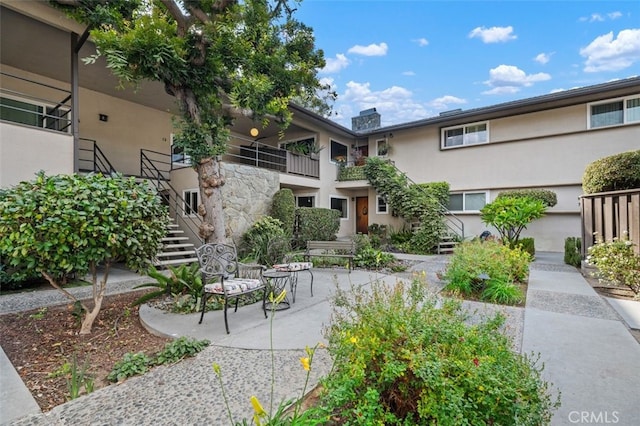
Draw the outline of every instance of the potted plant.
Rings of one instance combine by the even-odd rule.
[[[324,146],[320,146],[318,143],[314,142],[313,144],[308,145],[309,151],[309,156],[313,159],[318,160],[320,151],[321,151],[325,148]]]

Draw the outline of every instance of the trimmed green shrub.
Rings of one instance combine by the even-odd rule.
[[[534,238],[530,237],[525,237],[527,238],[520,238],[518,243],[521,249],[529,254],[532,258],[535,257],[535,242]]]
[[[241,247],[241,257],[251,257],[257,264],[270,265],[269,260],[269,251],[270,245],[273,240],[286,238],[281,221],[270,216],[264,216],[253,224],[249,230],[244,234]]]
[[[582,256],[581,253],[581,238],[577,237],[569,237],[565,239],[564,250],[564,263],[579,268],[581,267]]]
[[[288,188],[282,188],[274,194],[272,202],[271,212],[271,216],[281,221],[286,237],[291,238],[293,234],[295,218],[295,197],[292,190]]]
[[[602,158],[591,163],[586,168],[582,180],[583,190],[586,194],[640,188],[640,150],[635,151],[630,151]]]
[[[416,184],[417,187],[421,188],[428,196],[433,198],[438,201],[441,205],[445,206],[449,205],[450,187],[448,182],[431,182],[427,183]]]
[[[422,279],[418,276],[410,283],[399,282],[394,285],[374,281],[370,289],[354,287],[350,292],[338,291],[335,297],[332,321],[327,332],[330,352],[334,361],[333,369],[322,382],[324,389],[319,406],[324,418],[341,419],[336,424],[365,425],[513,425],[549,425],[553,412],[559,405],[559,398],[552,398],[549,385],[543,378],[538,360],[512,351],[510,339],[499,332],[505,318],[499,315],[481,320],[479,324],[469,325],[464,322],[468,314],[461,309],[459,302],[448,300],[438,303]]]
[[[456,247],[442,279],[448,282],[445,288],[449,291],[467,296],[474,296],[491,302],[507,304],[518,304],[524,299],[524,295],[513,283],[526,281],[529,271],[530,255],[518,247],[511,249],[497,241],[479,241],[475,240],[461,243]]]
[[[298,246],[303,247],[306,245],[306,241],[331,241],[336,239],[336,233],[338,232],[340,224],[340,212],[336,210],[321,208],[316,208],[302,207],[296,209],[296,223],[297,223],[295,239]]]
[[[529,198],[542,201],[548,208],[555,206],[557,203],[557,196],[555,192],[550,190],[542,189],[522,189],[520,190],[513,190],[503,191],[499,193],[496,199],[505,198]]]
[[[83,301],[78,301],[85,313],[79,334],[90,334],[93,323],[101,309],[111,265],[117,262],[125,262],[128,268],[138,271],[146,270],[152,258],[156,256],[162,237],[166,236],[167,211],[156,191],[148,182],[137,182],[135,178],[125,178],[120,175],[104,176],[99,174],[47,176],[41,171],[33,181],[22,182],[6,191],[0,201],[0,255],[9,266],[36,270],[55,288],[60,289],[62,284],[58,279],[70,274],[82,275],[89,272],[93,278],[93,308]],[[98,278],[97,265],[104,265],[103,277]],[[76,301],[72,294],[64,293],[67,297]]]
[[[338,174],[337,180],[340,181],[367,180],[365,175],[363,166],[349,166],[341,165],[339,169]]]

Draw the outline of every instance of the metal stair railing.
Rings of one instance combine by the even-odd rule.
[[[101,173],[106,176],[110,176],[116,172],[116,170],[103,152],[99,147],[96,141],[91,139],[80,138],[79,157],[80,171],[87,172]]]
[[[144,149],[140,149],[140,177],[146,179],[152,183],[164,201],[174,213],[175,219],[179,226],[183,226],[187,229],[203,243],[205,242],[199,235],[199,231],[202,221],[200,217],[185,209],[186,201],[170,183],[171,161],[171,155],[155,151]]]
[[[465,239],[464,226],[464,222],[448,209],[434,197],[423,188],[410,178],[396,166],[394,162],[388,161],[394,168],[396,172],[404,176],[409,184],[416,186],[427,196],[438,205],[440,212],[445,219],[445,223],[450,233],[452,233],[461,239]]]

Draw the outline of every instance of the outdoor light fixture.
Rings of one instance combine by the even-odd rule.
[[[253,137],[257,137],[259,133],[259,131],[256,127],[250,129],[250,135]]]
[[[107,122],[108,120],[108,115],[104,114],[99,114],[99,120],[103,122]]]

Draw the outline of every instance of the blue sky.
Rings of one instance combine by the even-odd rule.
[[[640,75],[640,1],[518,1],[350,0],[304,0],[298,7],[295,17],[313,28],[317,47],[324,51],[327,65],[318,76],[331,84],[339,96],[334,108],[337,113],[332,119],[346,127],[351,128],[351,118],[362,110],[375,107],[382,117],[382,126],[412,121],[434,116],[441,112],[459,108],[465,110]]]

